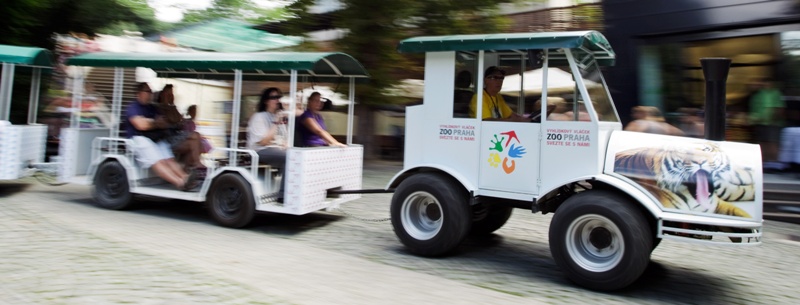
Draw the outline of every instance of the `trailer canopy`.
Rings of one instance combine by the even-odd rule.
[[[351,77],[357,79],[366,80],[369,76],[363,66],[351,56],[343,53],[308,52],[265,52],[231,53],[202,52],[192,53],[127,53],[98,52],[79,55],[66,60],[67,65],[98,67],[141,67],[153,69],[161,77],[181,78],[194,77],[199,74],[208,79],[233,79],[235,70],[242,70],[243,80],[284,80],[290,75],[292,70],[296,70],[298,76],[309,76],[318,81],[328,81]]]
[[[18,65],[33,66],[49,68],[52,68],[53,64],[51,54],[48,50],[42,48],[32,47],[25,47],[5,45],[0,45],[0,62]]]
[[[28,123],[35,123],[38,104],[40,84],[42,69],[53,69],[53,63],[51,53],[46,49],[34,47],[25,47],[5,45],[0,45],[0,63],[2,66],[2,71],[0,75],[0,120],[8,120],[10,116],[10,112],[15,69],[18,66],[23,68],[20,70],[32,71],[31,88],[29,99],[29,108]]]

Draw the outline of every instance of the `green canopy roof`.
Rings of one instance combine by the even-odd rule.
[[[575,48],[583,49],[598,58],[609,60],[615,57],[614,52],[605,37],[597,31],[574,31],[572,32],[548,32],[526,33],[487,34],[465,35],[435,36],[424,36],[411,38],[401,41],[398,47],[398,51],[406,53],[450,51],[498,51],[540,49]]]
[[[50,68],[53,66],[51,54],[48,50],[42,48],[30,47],[24,47],[5,45],[0,45],[0,62],[32,66],[46,67]]]
[[[329,80],[344,77],[367,78],[369,75],[362,65],[352,57],[343,53],[305,52],[262,52],[240,53],[192,52],[184,53],[127,53],[97,52],[78,55],[67,60],[66,65],[102,67],[143,67],[152,69],[158,73],[160,77],[195,77],[199,74],[203,74],[202,78],[213,79],[232,79],[236,68],[243,71],[243,79],[254,80],[285,80],[292,70],[297,70],[298,75],[315,77],[319,80],[325,79]]]
[[[298,45],[302,42],[302,38],[294,36],[288,36],[275,34],[252,28],[254,25],[238,21],[226,19],[220,19],[161,34],[161,36],[174,39],[177,44],[184,47],[189,47],[201,50],[221,52],[254,52],[287,47]]]

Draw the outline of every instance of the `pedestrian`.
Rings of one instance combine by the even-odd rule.
[[[778,162],[778,153],[781,130],[784,126],[785,119],[784,115],[785,107],[781,92],[774,87],[770,79],[766,78],[759,78],[754,82],[756,90],[749,101],[750,108],[749,121],[753,127],[755,142],[761,146],[763,167],[765,171],[778,171],[783,169],[782,163]]]
[[[632,109],[631,115],[635,119],[627,125],[623,130],[630,131],[667,135],[682,136],[685,134],[680,129],[667,123],[658,108],[651,106],[637,106]]]

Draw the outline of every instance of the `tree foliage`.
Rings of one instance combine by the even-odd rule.
[[[344,8],[334,13],[334,26],[348,30],[347,35],[335,43],[338,49],[352,55],[362,63],[371,75],[370,87],[359,88],[359,98],[364,102],[374,104],[383,104],[391,101],[391,97],[383,96],[380,90],[397,82],[396,75],[420,74],[422,68],[414,62],[420,57],[407,56],[397,53],[396,48],[399,41],[410,36],[485,33],[501,31],[507,24],[504,18],[496,15],[496,8],[499,3],[511,2],[514,0],[430,0],[426,1],[406,0],[383,1],[367,0],[341,0]],[[289,6],[288,10],[293,16],[294,29],[305,28],[296,24],[310,23],[313,16],[306,11],[315,0],[299,0]]]
[[[335,42],[336,48],[353,56],[360,61],[371,75],[369,84],[359,86],[355,93],[360,106],[355,109],[359,116],[357,142],[365,145],[366,158],[375,153],[373,137],[374,129],[373,117],[370,113],[370,105],[389,104],[397,102],[397,97],[383,95],[383,90],[403,78],[418,77],[422,72],[420,55],[410,56],[397,53],[396,47],[400,40],[416,35],[439,35],[499,32],[507,25],[503,18],[496,15],[496,6],[500,3],[514,0],[428,0],[424,1],[412,0],[394,0],[390,1],[370,0],[339,0],[344,8],[328,15],[332,18],[334,27],[345,30],[347,35]],[[286,9],[293,18],[287,27],[296,35],[305,33],[320,18],[308,12],[308,7],[316,2],[315,0],[298,0]]]
[[[156,21],[153,9],[148,6],[146,0],[4,0],[3,8],[0,12],[0,29],[6,29],[5,33],[0,36],[0,43],[16,45],[37,46],[52,49],[53,43],[51,37],[53,33],[77,32],[92,35],[100,32],[105,28],[118,23],[124,23],[135,25],[141,32],[150,33],[156,31],[163,25]]]
[[[148,6],[146,0],[4,0],[0,11],[0,29],[4,30],[0,38],[0,44],[23,46],[34,46],[53,50],[55,42],[52,34],[73,32],[91,35],[105,32],[110,27],[124,28],[130,30],[137,30],[147,33],[155,32],[161,24],[156,21],[153,9]],[[31,81],[29,74],[17,73],[15,76],[12,100],[22,100],[27,99]],[[24,123],[26,118],[27,103],[12,103],[10,119],[15,123]],[[48,84],[44,83],[41,90],[46,92]]]

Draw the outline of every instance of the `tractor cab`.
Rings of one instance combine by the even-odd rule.
[[[633,283],[647,267],[651,253],[662,239],[742,245],[760,244],[762,232],[762,178],[760,152],[758,145],[623,131],[601,68],[614,63],[615,53],[603,35],[594,31],[574,32],[493,34],[414,37],[400,42],[399,52],[425,52],[424,103],[406,109],[405,156],[403,171],[394,176],[387,187],[395,190],[391,205],[392,225],[400,241],[413,253],[424,256],[439,256],[452,253],[468,235],[488,235],[505,225],[515,207],[537,212],[554,213],[549,230],[549,245],[555,262],[573,282],[595,290],[615,290]]]
[[[452,173],[477,196],[503,198],[530,202],[542,192],[546,192],[575,177],[589,176],[602,171],[606,144],[611,131],[623,129],[600,71],[601,66],[613,63],[614,53],[603,37],[596,32],[558,33],[499,34],[465,40],[463,36],[448,36],[433,40],[425,37],[403,41],[399,48],[401,52],[426,52],[424,105],[408,108],[407,119],[405,166],[410,167],[433,162],[437,168]],[[492,75],[485,75],[486,70],[492,70]],[[512,112],[503,111],[505,104]],[[500,107],[499,115],[492,112]]]

